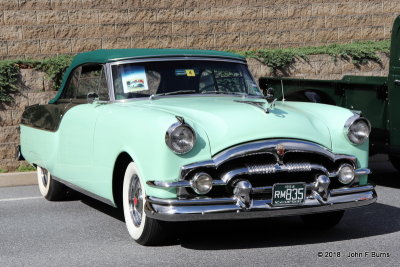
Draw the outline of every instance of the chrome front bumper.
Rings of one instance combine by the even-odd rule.
[[[329,195],[326,199],[322,198],[316,191],[312,191],[303,204],[299,206],[275,206],[271,205],[271,199],[257,200],[252,200],[249,207],[243,207],[238,199],[234,197],[230,198],[207,198],[179,199],[163,199],[151,197],[146,197],[145,211],[147,216],[156,219],[166,221],[188,221],[211,220],[240,219],[262,218],[284,216],[299,215],[348,209],[363,206],[374,203],[377,197],[374,186],[370,185],[356,187],[336,189],[330,190]]]

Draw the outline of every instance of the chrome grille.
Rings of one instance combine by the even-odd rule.
[[[308,172],[312,170],[313,168],[312,164],[308,163],[287,163],[289,164],[281,165],[275,164],[257,165],[253,165],[247,166],[249,174],[273,174],[275,173],[284,171],[289,172]],[[323,166],[319,166],[320,168]]]
[[[339,165],[345,162],[357,166],[355,158],[349,155],[335,154],[323,147],[319,145],[309,142],[297,140],[279,139],[252,142],[230,148],[214,156],[212,159],[183,166],[181,172],[181,177],[183,181],[190,181],[197,172],[205,172],[209,174],[222,185],[227,186],[214,186],[212,190],[206,195],[211,196],[231,196],[233,186],[238,182],[245,180],[249,181],[254,188],[269,188],[277,183],[286,183],[303,182],[307,184],[313,183],[317,175],[324,175],[328,177],[333,177],[336,173]],[[285,153],[282,155],[278,155],[277,146],[281,145],[285,147]],[[181,189],[179,195],[190,195],[195,193],[189,190]],[[331,186],[336,187],[334,179]],[[263,194],[267,193],[262,189]]]

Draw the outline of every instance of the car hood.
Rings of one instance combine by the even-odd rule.
[[[306,140],[320,144],[329,149],[332,148],[330,132],[328,126],[315,115],[311,113],[296,107],[296,105],[289,102],[282,103],[278,102],[268,113],[264,111],[270,105],[263,99],[253,99],[238,97],[229,97],[225,96],[215,97],[208,97],[204,96],[196,97],[185,96],[181,97],[162,98],[150,101],[145,104],[150,108],[168,112],[176,116],[180,116],[190,123],[193,122],[195,127],[201,127],[207,134],[209,141],[212,155],[234,145],[251,141],[272,138],[286,138]],[[249,102],[256,102],[263,107],[261,108]]]

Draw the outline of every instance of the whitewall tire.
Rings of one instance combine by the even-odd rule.
[[[145,245],[152,245],[160,243],[164,239],[163,223],[154,219],[147,217],[144,210],[146,199],[145,189],[142,183],[136,164],[132,161],[127,167],[125,172],[123,184],[123,208],[126,226],[131,237],[140,244]]]
[[[45,169],[38,166],[37,167],[37,174],[38,184],[41,195],[45,197],[48,193],[50,184],[50,179],[49,181],[50,172]]]
[[[67,191],[67,187],[63,184],[53,179],[50,172],[46,169],[39,166],[37,166],[37,175],[39,191],[40,191],[41,195],[50,201],[54,201],[63,200],[66,196]]]

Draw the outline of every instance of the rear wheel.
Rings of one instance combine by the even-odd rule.
[[[37,166],[37,172],[38,184],[41,195],[45,197],[47,200],[52,201],[57,201],[65,199],[67,192],[67,187],[63,184],[53,179],[50,173],[47,169]]]
[[[304,223],[308,226],[319,229],[329,229],[335,226],[339,223],[343,216],[345,211],[343,210],[338,210],[340,211],[336,211],[321,213],[317,213],[313,214],[303,215],[301,217]]]
[[[165,233],[164,229],[165,227],[163,222],[147,217],[144,210],[146,195],[137,170],[136,164],[132,161],[127,167],[124,178],[123,185],[123,206],[125,221],[128,231],[132,238],[138,243],[144,245],[154,245],[158,244],[164,240]]]

